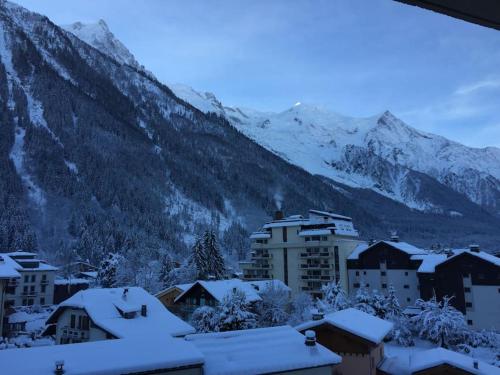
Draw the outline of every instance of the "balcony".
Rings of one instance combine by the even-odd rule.
[[[300,264],[300,269],[333,269],[333,267],[329,264]]]
[[[272,257],[272,255],[267,253],[252,253],[251,257],[253,258],[251,259],[271,259]]]
[[[24,291],[20,294],[24,297],[33,297],[37,295],[38,294],[34,291]]]
[[[19,285],[19,281],[17,280],[9,280],[7,284],[7,287],[10,288],[14,288],[18,286]]]
[[[42,285],[48,285],[49,283],[49,281],[47,280],[43,280],[39,283]]]
[[[332,275],[302,275],[301,278],[304,281],[332,281],[334,280],[334,276]]]
[[[309,259],[314,258],[327,258],[331,257],[330,253],[328,252],[320,252],[318,253],[301,253],[300,256],[301,258],[305,258]]]
[[[273,268],[271,264],[262,263],[258,264],[260,263],[255,263],[252,268],[257,269],[271,269]]]
[[[88,340],[89,338],[89,330],[85,330],[76,328],[70,328],[66,326],[62,328],[62,337],[68,339],[73,339]]]

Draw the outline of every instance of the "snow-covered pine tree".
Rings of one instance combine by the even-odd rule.
[[[362,282],[355,295],[354,300],[353,307],[359,310],[367,313],[372,315],[376,315],[376,310],[372,307],[373,303],[373,299],[364,282]]]
[[[382,319],[386,318],[387,311],[386,302],[386,297],[383,295],[377,290],[373,290],[370,297],[371,297],[371,303],[370,301],[371,306],[374,310],[376,316]]]
[[[339,282],[332,281],[322,286],[322,290],[324,297],[320,300],[318,302],[319,307],[326,313],[333,312],[345,309],[350,306],[350,302],[348,297],[345,291]]]
[[[312,316],[311,310],[314,304],[313,300],[310,294],[302,292],[302,293],[297,294],[294,298],[292,302],[292,312],[288,323],[293,326],[295,326],[301,323],[311,320]]]
[[[413,333],[411,330],[411,324],[408,318],[404,315],[397,316],[393,315],[391,319],[393,324],[393,328],[389,334],[387,335],[386,339],[389,340],[395,341],[398,345],[406,347],[414,345]]]
[[[210,270],[210,264],[205,244],[200,237],[197,237],[192,249],[192,262],[196,268],[197,272],[197,278],[203,280],[208,278]]]
[[[158,281],[163,289],[165,289],[175,284],[175,276],[174,272],[175,268],[175,264],[170,254],[166,253],[160,257],[159,263]]]
[[[234,289],[224,297],[219,306],[220,325],[219,326],[220,331],[226,331],[246,329],[255,327],[255,321],[256,317],[254,313],[250,312],[246,301],[246,297],[245,293],[237,288]]]
[[[421,338],[427,339],[445,348],[463,341],[467,331],[464,315],[450,304],[452,297],[445,296],[439,303],[434,295],[428,302],[420,299],[416,301],[416,305],[422,309],[420,313],[412,319]]]
[[[270,283],[260,294],[262,300],[258,306],[258,314],[259,326],[264,327],[285,325],[289,318],[289,310],[290,296],[288,290],[281,287],[276,286],[275,283]]]
[[[100,285],[104,288],[108,288],[115,287],[117,282],[117,271],[119,264],[122,260],[122,256],[117,253],[109,253],[108,255],[99,265],[97,278]]]
[[[220,318],[218,312],[214,308],[207,306],[202,306],[195,310],[192,315],[191,320],[191,325],[195,328],[197,333],[215,332],[219,332],[219,324]]]
[[[224,259],[221,254],[218,247],[217,240],[214,230],[207,230],[204,235],[204,239],[203,244],[207,261],[208,267],[208,271],[209,275],[217,280],[220,280],[224,278],[226,269]]]
[[[385,302],[386,316],[387,318],[392,320],[393,318],[401,316],[402,312],[402,309],[399,303],[394,286],[391,283],[388,288],[388,292],[386,297],[385,298]]]

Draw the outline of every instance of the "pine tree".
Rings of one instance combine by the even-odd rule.
[[[224,278],[226,269],[224,260],[219,250],[215,233],[213,230],[207,230],[204,235],[204,240],[203,244],[208,265],[208,275],[216,279],[216,280],[220,280]]]
[[[249,308],[246,302],[246,296],[244,292],[236,288],[234,290],[226,295],[221,302],[219,307],[220,323],[220,331],[228,331],[252,328],[255,326],[255,314],[249,311]]]
[[[373,309],[374,309],[375,313],[376,316],[382,319],[385,319],[387,314],[386,297],[376,290],[373,290],[370,297],[370,304]]]
[[[350,303],[346,293],[339,282],[331,282],[322,286],[322,290],[324,297],[318,301],[319,307],[323,309],[326,313],[333,312],[345,309],[349,307]]]
[[[195,242],[192,249],[192,261],[197,271],[197,279],[207,279],[210,271],[209,266],[209,260],[205,244],[204,243],[201,238],[198,237]]]
[[[372,298],[364,283],[361,284],[355,295],[353,307],[359,310],[367,313],[372,315],[376,315],[376,312],[372,306],[373,302]]]
[[[170,254],[166,253],[160,258],[160,264],[158,276],[158,281],[163,289],[165,289],[173,285],[175,281],[175,276],[174,272],[175,268],[175,264]]]
[[[391,320],[393,324],[393,328],[386,338],[395,342],[399,345],[404,347],[413,346],[414,344],[413,334],[411,330],[411,323],[408,318],[403,315],[397,316],[393,315]]]
[[[393,285],[391,283],[388,288],[388,293],[385,299],[386,317],[390,319],[392,319],[401,316],[402,312],[402,310],[397,297],[396,295],[396,291]]]
[[[104,259],[100,264],[98,270],[98,275],[97,277],[100,284],[103,288],[111,288],[116,286],[117,282],[117,273],[119,265],[123,258],[120,254],[114,253],[109,253],[107,258]]]
[[[202,306],[195,310],[192,315],[191,319],[191,323],[198,333],[215,332],[219,332],[219,323],[220,319],[219,315],[217,311],[211,307],[207,306]]]

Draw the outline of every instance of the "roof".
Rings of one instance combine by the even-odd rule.
[[[332,230],[330,229],[309,229],[311,230],[306,230],[300,231],[298,235],[301,236],[305,236],[324,235],[330,235],[332,234]]]
[[[325,324],[329,324],[363,338],[378,345],[390,331],[394,327],[392,323],[353,308],[349,308],[328,314],[321,320],[314,320],[301,324],[295,328],[300,331],[302,331]]]
[[[60,304],[47,320],[48,324],[55,323],[62,312],[65,308],[79,308],[84,309],[95,324],[104,330],[119,338],[137,337],[162,334],[166,335],[181,336],[195,332],[194,328],[173,314],[156,298],[139,287],[129,287],[126,299],[122,299],[124,288],[87,289],[80,291]],[[124,312],[139,311],[135,318],[127,319],[122,317],[118,309]],[[141,316],[140,311],[142,305],[147,305],[147,316]]]
[[[98,272],[96,271],[85,271],[77,273],[77,275],[83,276],[94,279],[98,277],[97,276]]]
[[[7,255],[5,254],[0,254],[0,279],[20,278],[20,273],[16,271],[19,266],[16,262]]]
[[[15,259],[15,260],[18,264],[18,270],[21,271],[56,271],[59,269],[56,267],[48,264],[41,260],[37,259]],[[32,262],[39,262],[37,267],[26,267],[22,265],[25,263],[29,263]]]
[[[108,375],[145,372],[191,366],[200,366],[204,360],[200,351],[192,344],[182,339],[165,336],[150,336],[142,338],[97,341],[85,343],[66,345],[56,345],[0,351],[0,363],[2,363],[2,370],[11,375],[37,374],[44,375],[54,375],[55,361],[64,361],[65,375],[104,374]]]
[[[22,251],[13,251],[15,252],[10,252],[5,254],[12,257],[21,256],[27,256],[34,257],[38,255],[37,253]]]
[[[491,263],[497,266],[500,266],[500,258],[487,252],[483,251],[476,252],[469,249],[455,249],[451,251],[455,254],[441,262],[444,263],[454,258],[463,254],[468,254],[474,256]]]
[[[474,374],[480,374],[489,375],[500,374],[500,368],[488,364],[484,362],[478,361],[478,369],[474,368],[473,364],[476,359],[472,358],[469,356],[441,348],[436,348],[413,353],[410,359],[410,368],[412,372],[415,372],[434,367],[444,364],[448,364],[459,368]]]
[[[261,299],[256,290],[250,283],[246,283],[239,279],[231,279],[227,280],[206,281],[200,280],[196,281],[193,285],[178,296],[175,300],[175,302],[182,298],[184,295],[196,285],[200,285],[213,296],[216,300],[220,302],[226,295],[232,292],[235,287],[245,293],[247,302],[253,302],[261,300]]]
[[[309,211],[310,214],[321,216],[326,216],[334,219],[338,219],[343,220],[352,221],[352,218],[350,217],[345,216],[337,214],[330,212],[317,210],[311,209]]]
[[[417,272],[422,273],[431,273],[435,272],[435,267],[442,262],[447,259],[447,254],[436,254],[430,253],[423,255],[414,255],[410,258],[413,260],[423,260],[418,269]]]
[[[252,374],[283,372],[337,364],[341,362],[341,357],[317,343],[314,347],[305,345],[305,337],[289,326],[274,327],[215,333],[189,335],[184,338],[188,341],[192,342],[205,356],[204,375],[241,374],[239,375]]]
[[[178,289],[182,291],[183,292],[190,288],[193,284],[194,283],[187,283],[185,284],[177,284],[169,287],[155,294],[156,297],[158,298],[175,289]]]
[[[349,255],[348,259],[353,260],[359,259],[359,255],[369,249],[382,243],[384,243],[409,255],[423,255],[429,253],[423,249],[414,246],[408,243],[404,242],[399,242],[382,240],[375,243],[371,245],[366,244],[362,244],[358,245],[353,252]]]
[[[54,284],[57,285],[69,285],[84,284],[88,284],[91,282],[87,279],[77,278],[73,278],[65,279],[63,278],[59,278],[54,280]]]

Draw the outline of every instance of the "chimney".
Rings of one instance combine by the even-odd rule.
[[[283,211],[279,210],[275,212],[274,216],[274,220],[281,220],[284,218],[284,214]]]
[[[54,374],[57,375],[62,375],[65,373],[64,368],[64,361],[62,360],[57,360],[59,361],[55,361],[55,367]]]
[[[308,346],[315,346],[316,344],[316,333],[312,330],[307,330],[305,333],[305,345]]]
[[[368,246],[372,246],[375,242],[375,239],[371,238],[370,240],[369,238],[368,245]]]
[[[317,309],[316,309],[312,311],[312,320],[316,321],[321,320],[324,318],[324,314],[323,310]]]
[[[391,241],[394,242],[399,242],[399,236],[396,234],[392,234],[390,238]]]
[[[479,368],[479,364],[477,359],[474,359],[473,364],[474,369],[478,369]]]
[[[144,303],[141,307],[141,316],[146,317],[147,315],[147,305],[145,304]]]
[[[124,288],[123,291],[122,297],[125,301],[127,299],[128,289],[129,288]]]
[[[473,244],[469,245],[469,248],[471,252],[479,253],[480,251],[480,246],[476,244]]]

